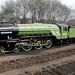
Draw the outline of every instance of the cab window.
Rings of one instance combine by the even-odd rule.
[[[63,31],[67,31],[67,27],[63,27]]]

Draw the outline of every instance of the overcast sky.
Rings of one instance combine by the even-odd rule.
[[[71,8],[75,9],[75,0],[58,0],[60,1],[64,4],[65,4]],[[0,0],[0,6],[2,3],[2,1],[7,1],[5,0]]]
[[[75,0],[61,0],[62,3],[65,4],[71,8],[75,9]]]

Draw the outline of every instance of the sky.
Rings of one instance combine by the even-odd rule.
[[[71,8],[75,9],[75,0],[58,0],[60,1],[64,4],[70,7]],[[0,0],[0,5],[4,2],[7,0]],[[3,2],[2,3],[2,1],[3,1]]]
[[[75,0],[61,0],[62,3],[73,9],[75,9]]]
[[[4,2],[8,0],[0,0],[0,5]]]

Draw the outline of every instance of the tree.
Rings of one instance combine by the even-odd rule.
[[[26,23],[26,17],[27,19],[29,15],[29,18],[31,18],[33,23],[36,22],[37,19],[37,22],[46,23],[57,23],[55,22],[61,23],[59,22],[64,23],[65,23],[69,22],[72,18],[74,13],[72,14],[73,9],[72,11],[70,7],[69,9],[66,5],[62,4],[59,0],[20,0],[16,1],[12,0],[14,1],[9,0],[11,1],[6,1],[3,7],[2,6],[2,10],[1,15],[2,13],[4,17],[2,18],[6,18],[6,17],[15,19],[15,22],[18,18],[19,20],[21,15],[22,16],[24,20],[24,23]],[[75,20],[75,17],[74,18]]]
[[[14,16],[14,1],[9,0],[11,1],[7,2],[6,0],[5,4],[2,8],[2,12],[4,16],[4,18],[8,18],[6,17],[13,18]]]
[[[25,17],[26,19],[29,12],[28,5],[28,0],[20,0],[21,7],[21,11],[20,14],[21,12],[21,17],[22,15],[24,19],[24,23],[27,23],[25,21]]]

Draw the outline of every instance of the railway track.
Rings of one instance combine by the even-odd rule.
[[[60,65],[48,66],[46,68],[42,68],[41,70],[34,73],[26,74],[27,75],[75,75],[75,61],[71,61]]]
[[[10,70],[11,69],[15,69],[19,68],[26,67],[36,64],[44,63],[50,61],[59,59],[65,57],[70,56],[75,54],[75,49],[71,49],[73,50],[66,50],[52,53],[50,53],[42,55],[35,56],[31,57],[18,59],[9,61],[3,62],[0,63],[0,73],[6,71]]]

